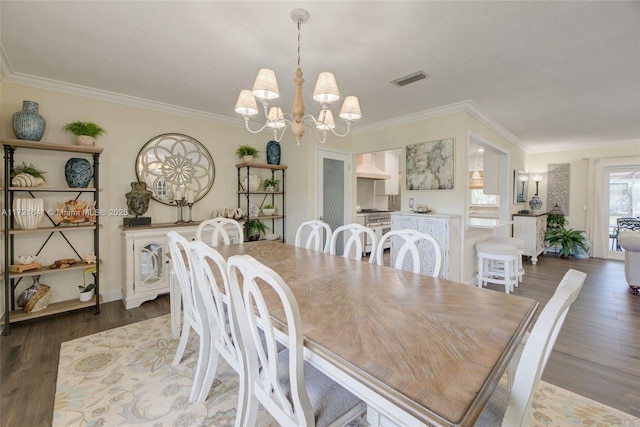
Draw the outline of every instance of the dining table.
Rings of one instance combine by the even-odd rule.
[[[472,426],[493,392],[532,321],[538,303],[531,299],[352,259],[267,240],[214,247],[226,259],[235,255],[250,255],[279,274],[291,289],[297,301],[302,320],[305,359],[367,403],[367,421],[373,426]],[[275,294],[266,289],[265,300],[276,324],[285,322],[284,311]],[[172,321],[179,326],[179,305],[172,303]],[[179,292],[177,285],[172,285],[171,292]]]

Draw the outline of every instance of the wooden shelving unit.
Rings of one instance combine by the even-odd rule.
[[[256,218],[250,219],[267,220],[271,222],[271,230],[273,230],[277,221],[281,221],[282,231],[282,242],[285,243],[285,177],[286,165],[274,165],[263,163],[249,163],[243,162],[236,165],[238,172],[238,208],[246,208],[247,212],[245,218],[239,222],[245,221],[249,219],[249,205],[254,195],[257,200],[261,195],[263,200],[256,206],[261,207],[269,197],[270,198],[270,204],[276,205],[276,197],[281,204],[279,210],[279,214],[270,216],[260,215]],[[280,191],[266,191],[262,189],[253,191],[248,188],[244,188],[242,184],[242,179],[246,177],[248,183],[252,168],[271,171],[270,179],[277,179],[281,182],[279,183]],[[246,241],[249,236],[245,236]]]
[[[95,307],[95,314],[100,314],[100,286],[99,275],[102,263],[88,264],[82,260],[62,269],[49,269],[45,264],[40,268],[17,273],[10,272],[8,266],[15,263],[14,239],[25,235],[38,234],[51,235],[59,232],[79,257],[79,254],[64,234],[68,233],[91,230],[93,234],[93,245],[94,253],[99,261],[99,246],[100,216],[96,215],[95,223],[87,225],[77,225],[40,227],[36,229],[24,229],[14,228],[14,220],[12,215],[4,215],[4,227],[3,231],[5,268],[4,273],[5,308],[4,313],[4,335],[9,334],[11,323],[32,319],[77,309],[89,307]],[[83,302],[76,300],[61,301],[50,304],[47,308],[36,312],[25,313],[21,310],[16,310],[16,300],[15,289],[21,278],[85,269],[96,266],[95,279],[95,296],[91,301]],[[4,206],[5,212],[11,212],[15,193],[24,193],[34,198],[36,193],[91,193],[95,202],[95,210],[99,212],[99,157],[104,149],[100,147],[94,147],[12,139],[0,139],[0,143],[4,150],[4,181],[7,185],[11,182],[11,172],[14,166],[14,156],[18,149],[55,151],[89,155],[93,158],[93,178],[94,186],[90,188],[48,187],[46,185],[35,187],[17,187],[8,185],[4,187]],[[46,238],[39,251],[50,241]]]

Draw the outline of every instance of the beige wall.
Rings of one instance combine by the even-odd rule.
[[[526,169],[531,172],[547,172],[549,164],[570,163],[570,209],[568,217],[570,228],[586,230],[586,209],[588,188],[587,181],[587,158],[602,157],[604,166],[611,165],[640,164],[640,144],[636,142],[619,144],[610,143],[603,147],[533,154],[527,155],[526,164]],[[544,203],[543,210],[548,210],[552,208],[547,202],[547,176],[545,175],[539,186],[539,194]],[[535,186],[530,184],[530,196],[535,190]]]
[[[74,144],[75,136],[60,129],[65,123],[75,120],[94,121],[106,129],[108,133],[98,138],[98,145],[104,147],[100,162],[101,209],[127,208],[124,194],[131,190],[130,183],[136,180],[134,165],[139,150],[150,139],[163,133],[183,133],[200,141],[210,152],[214,160],[216,171],[215,181],[209,194],[194,206],[193,217],[197,220],[209,218],[213,209],[236,206],[237,170],[234,165],[239,162],[234,152],[239,144],[249,144],[261,150],[260,161],[266,162],[264,155],[266,144],[271,137],[267,132],[254,136],[242,128],[183,116],[26,86],[3,82],[0,103],[0,137],[14,138],[11,123],[12,114],[22,109],[22,100],[30,100],[40,103],[40,113],[46,120],[47,126],[43,141],[67,144]],[[282,142],[282,164],[288,165],[286,179],[287,237],[292,243],[298,224],[309,218],[314,210],[312,196],[315,179],[309,172],[310,159],[314,156],[314,141],[306,134],[301,146],[296,146],[294,138],[288,134]],[[106,300],[121,299],[120,290],[123,275],[120,228],[122,217],[107,217],[102,220],[100,252],[105,265],[101,274],[101,290]],[[51,185],[67,186],[64,180],[64,165],[69,156],[62,153],[30,151],[28,157],[24,150],[17,152],[16,161],[32,162],[39,168],[47,171],[46,176]],[[42,276],[42,282],[54,286],[56,293],[55,301],[75,298],[76,287],[82,280],[76,272]],[[74,255],[63,240],[56,234],[39,259],[46,263]],[[154,222],[172,222],[177,220],[177,209],[152,201],[146,215],[151,216]],[[16,239],[17,251],[30,253],[38,249],[43,239],[32,237]],[[83,255],[93,247],[88,232],[68,233]],[[46,208],[55,207],[55,201],[71,195],[47,197]],[[328,145],[337,143],[331,140]]]
[[[474,244],[478,241],[483,240],[492,235],[492,231],[477,229],[466,229],[466,216],[468,201],[468,141],[472,136],[499,150],[507,153],[509,165],[508,170],[509,187],[507,196],[500,200],[509,216],[523,207],[513,204],[513,169],[524,169],[524,154],[522,150],[490,129],[468,113],[460,112],[365,133],[354,135],[352,140],[354,153],[360,153],[406,147],[406,145],[455,137],[455,189],[450,191],[406,191],[406,181],[401,182],[401,210],[409,211],[409,198],[414,198],[415,204],[427,204],[435,213],[461,215],[462,219],[461,247],[462,251],[461,281],[472,283],[476,268]],[[400,168],[402,176],[406,176],[406,163],[403,159],[401,154]],[[511,230],[506,227],[499,231],[510,234]]]

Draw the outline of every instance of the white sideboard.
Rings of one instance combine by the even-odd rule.
[[[457,215],[422,214],[398,212],[400,213],[392,213],[392,230],[413,229],[431,235],[437,240],[441,247],[442,253],[442,264],[440,278],[456,281],[461,281],[461,249],[460,244],[461,222],[461,216]],[[428,272],[433,264],[433,251],[425,245],[425,247],[420,249],[423,255],[423,266],[421,266],[421,271]],[[394,261],[398,250],[394,245],[392,239],[391,254],[391,260]],[[402,268],[410,271],[411,269],[408,263]]]
[[[545,249],[545,243],[544,239],[547,227],[547,213],[539,214],[513,214],[513,236],[524,240],[525,246],[524,255],[531,257],[531,262],[535,265],[538,260],[538,255],[542,253]]]
[[[123,245],[123,262],[125,266],[122,287],[122,300],[126,309],[139,307],[141,303],[154,299],[161,294],[168,293],[170,289],[170,268],[168,255],[169,251],[167,240],[167,231],[176,231],[189,240],[195,239],[198,222],[179,224],[171,223],[137,227],[122,227]],[[225,227],[234,243],[238,242],[237,232],[234,227]],[[211,239],[210,231],[208,236],[204,235],[204,240]]]

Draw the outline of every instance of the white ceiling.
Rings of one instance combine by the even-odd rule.
[[[517,138],[515,142],[530,152],[622,141],[635,144],[640,140],[640,2],[613,1],[597,2],[575,1],[442,2],[428,1],[318,1],[314,2],[228,1],[117,1],[83,2],[0,1],[0,42],[3,50],[2,76],[5,81],[64,88],[118,98],[118,94],[192,110],[211,119],[240,121],[233,109],[239,90],[251,87],[259,68],[266,67],[276,70],[281,94],[279,104],[287,111],[292,104],[294,71],[296,66],[297,30],[289,15],[298,6],[307,9],[312,16],[302,27],[301,66],[306,78],[305,95],[306,111],[316,114],[319,109],[309,97],[319,71],[334,71],[342,94],[358,94],[364,117],[355,124],[354,131],[370,129],[426,111],[468,100]],[[389,82],[420,69],[431,77],[400,89]]]

